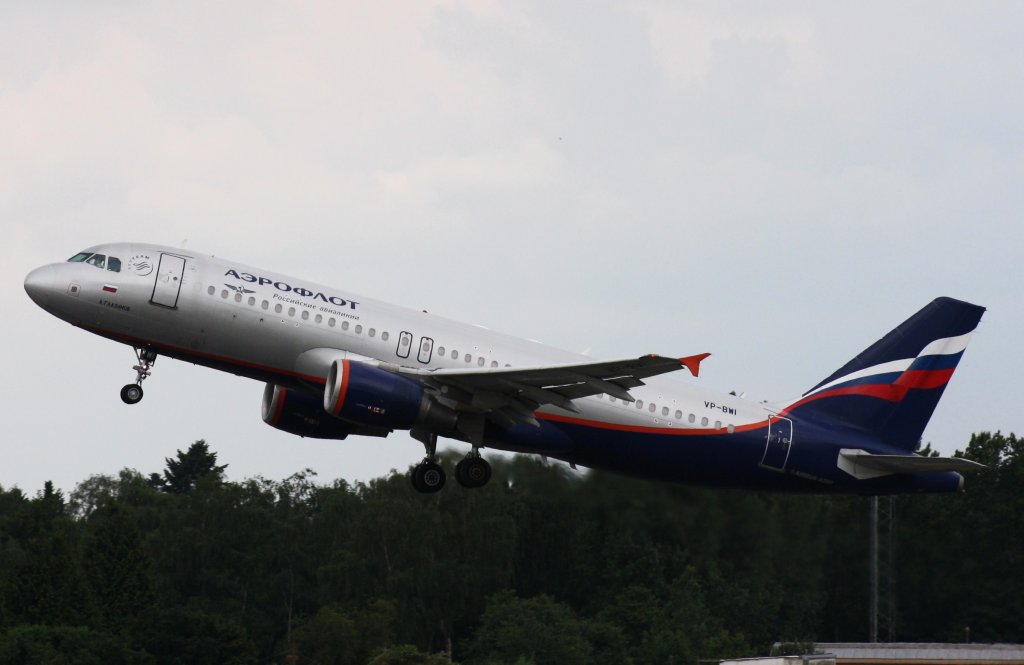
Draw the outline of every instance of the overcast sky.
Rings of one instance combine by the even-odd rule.
[[[91,474],[162,470],[166,457],[204,437],[235,479],[259,475],[277,480],[310,466],[322,480],[367,480],[418,461],[423,447],[406,436],[336,442],[301,439],[270,429],[259,418],[262,384],[162,358],[139,406],[122,405],[117,391],[134,377],[132,350],[73,328],[34,306],[22,288],[25,273],[96,243],[123,240],[179,245],[549,343],[600,357],[711,352],[698,381],[709,389],[747,391],[747,398],[780,400],[801,394],[936,296],[955,296],[989,308],[924,438],[950,454],[979,430],[1024,431],[1021,405],[1024,175],[1024,4],[1015,2],[663,2],[416,2],[405,3],[119,2],[0,4],[0,223],[8,257],[0,263],[4,434],[0,485],[35,492],[47,478],[68,490]]]

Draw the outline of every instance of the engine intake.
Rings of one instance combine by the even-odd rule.
[[[322,439],[344,439],[350,434],[377,436],[386,436],[389,431],[363,427],[330,417],[323,410],[321,400],[314,396],[292,389],[268,383],[265,388],[262,401],[262,420],[274,428],[299,436]]]

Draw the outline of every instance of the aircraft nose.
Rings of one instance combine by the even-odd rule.
[[[24,286],[26,291],[29,296],[36,304],[45,309],[47,305],[54,288],[55,278],[55,271],[53,265],[48,265],[36,269],[29,273],[25,279]]]

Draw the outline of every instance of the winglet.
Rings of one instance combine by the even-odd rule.
[[[706,358],[711,355],[709,352],[701,354],[679,358],[679,362],[689,370],[694,377],[698,377],[700,363]]]

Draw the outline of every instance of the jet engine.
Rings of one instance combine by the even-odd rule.
[[[389,431],[376,428],[362,427],[329,417],[325,413],[320,399],[297,390],[268,383],[265,388],[262,403],[262,418],[265,423],[279,430],[304,437],[324,439],[344,439],[350,434],[374,436],[386,436]]]
[[[454,411],[438,403],[427,394],[423,385],[416,380],[388,371],[367,363],[345,359],[333,361],[326,384],[322,408],[336,418],[363,426],[401,430],[408,430],[415,427],[437,432],[455,430],[457,415]]]

